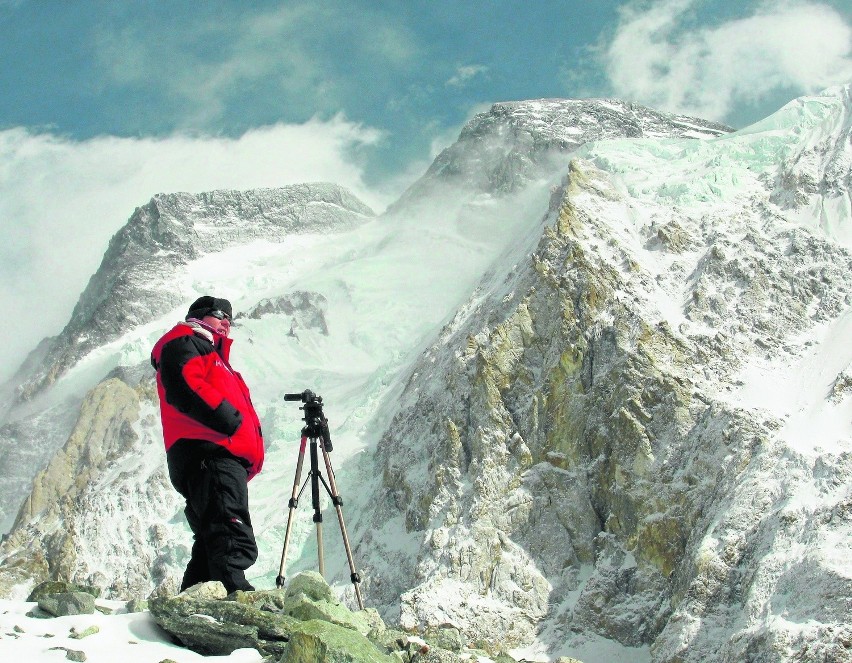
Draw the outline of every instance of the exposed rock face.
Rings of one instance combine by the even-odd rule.
[[[167,479],[161,440],[156,439],[150,425],[156,414],[154,383],[150,376],[135,388],[116,378],[108,379],[93,389],[83,401],[77,424],[67,442],[35,480],[33,490],[22,507],[15,525],[0,547],[0,554],[4,559],[0,582],[7,594],[13,586],[25,586],[47,578],[90,584],[96,580],[112,595],[147,595],[149,580],[145,577],[153,574],[156,583],[165,581],[164,570],[169,561],[169,549],[183,539],[163,526],[151,528],[146,524],[156,512],[155,521],[166,522],[179,508],[179,502]],[[123,462],[135,467],[136,457],[147,455],[147,476],[123,476],[121,470]],[[116,545],[116,540],[129,537],[133,540],[134,555],[122,555],[123,545]],[[134,578],[129,586],[122,579]],[[89,568],[88,563],[97,564],[97,568]],[[148,427],[139,426],[148,419]]]
[[[236,315],[237,320],[243,317],[251,319],[260,319],[267,315],[284,315],[290,317],[291,321],[290,335],[298,336],[298,329],[313,329],[324,335],[328,335],[328,325],[326,317],[327,301],[323,295],[317,293],[298,291],[273,299],[263,299],[243,315]]]
[[[0,446],[0,509],[0,531],[6,532],[11,529],[21,505],[22,497],[29,493],[33,485],[33,479],[67,438],[76,421],[81,399],[75,396],[49,407],[42,409],[0,427],[0,440],[6,443]]]
[[[756,355],[801,357],[800,330],[837,322],[852,294],[850,251],[794,225],[786,225],[759,204],[730,219],[705,207],[702,217],[641,211],[629,239],[608,221],[632,205],[611,175],[577,160],[552,209],[551,222],[531,259],[503,281],[484,282],[471,307],[461,311],[412,373],[398,413],[378,449],[377,468],[385,482],[371,530],[364,533],[358,550],[369,557],[367,596],[391,607],[401,593],[400,621],[406,628],[450,620],[470,635],[511,644],[527,643],[545,624],[555,639],[570,647],[572,634],[596,634],[629,647],[649,646],[656,661],[743,660],[759,652],[772,659],[844,660],[852,633],[846,619],[852,580],[824,542],[851,536],[847,497],[839,489],[850,469],[850,454],[831,450],[799,453],[781,434],[785,422],[765,410],[741,408],[731,396],[743,358]],[[822,606],[810,627],[792,605],[778,606],[771,597],[789,597],[798,586],[808,595],[807,604]],[[389,525],[404,528],[420,546],[416,560],[385,545]],[[647,303],[664,301],[667,292],[686,303],[670,324],[665,311]],[[805,506],[794,497],[808,492],[814,500]],[[803,557],[785,554],[800,547]]]
[[[54,456],[48,467],[36,477],[32,491],[22,507],[15,525],[19,526],[48,509],[56,510],[63,500],[68,502],[74,499],[108,462],[118,459],[129,450],[136,437],[131,425],[139,418],[139,399],[137,394],[121,381],[112,380],[100,384],[83,403],[78,421],[80,425],[76,427],[62,451]]]

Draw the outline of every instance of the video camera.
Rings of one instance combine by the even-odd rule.
[[[300,401],[305,404],[299,408],[305,412],[303,419],[306,425],[303,432],[307,437],[321,437],[323,441],[323,445],[326,451],[331,452],[333,448],[327,421],[322,410],[322,398],[310,390],[305,390],[300,393],[289,393],[284,395],[284,401]]]

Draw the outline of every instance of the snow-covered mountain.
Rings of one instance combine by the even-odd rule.
[[[55,575],[98,584],[115,596],[173,590],[189,548],[179,502],[166,480],[148,350],[198,293],[225,295],[244,313],[235,329],[234,360],[252,386],[269,444],[266,467],[250,487],[261,552],[254,584],[273,587],[295,464],[300,412],[281,395],[309,388],[323,395],[335,442],[333,456],[366,600],[405,625],[452,622],[485,644],[515,648],[530,657],[565,654],[592,661],[842,660],[849,655],[850,540],[849,477],[852,442],[852,247],[850,86],[793,102],[766,120],[741,131],[612,101],[544,100],[498,104],[473,120],[419,181],[381,217],[338,188],[312,186],[276,191],[157,197],[118,233],[60,340],[49,340],[6,387],[19,395],[3,426],[3,490],[11,505],[27,498],[2,549],[1,580],[8,596],[21,596],[35,577]],[[314,526],[307,513],[296,524],[290,570],[315,567]],[[349,573],[336,533],[326,532],[326,560],[347,593]]]

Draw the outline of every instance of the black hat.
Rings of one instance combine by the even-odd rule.
[[[216,310],[220,310],[227,314],[229,318],[232,317],[232,308],[231,303],[227,299],[217,298],[210,296],[202,296],[192,303],[186,316],[186,319],[192,318],[201,319],[212,311]]]

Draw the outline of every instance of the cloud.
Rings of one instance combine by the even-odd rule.
[[[0,348],[0,379],[7,379],[42,338],[60,332],[90,276],[97,269],[110,237],[125,223],[135,209],[159,192],[186,192],[280,186],[296,182],[331,181],[347,187],[378,212],[391,200],[366,188],[360,167],[354,162],[353,152],[378,142],[380,133],[337,117],[325,122],[315,120],[299,125],[277,125],[254,129],[235,139],[177,135],[163,139],[101,137],[78,143],[46,132],[36,134],[22,128],[0,131],[0,298],[3,302],[4,342]]]
[[[412,34],[397,22],[395,14],[363,9],[340,21],[340,15],[350,10],[343,2],[292,2],[268,11],[242,7],[226,15],[180,23],[180,30],[168,22],[135,22],[130,25],[102,24],[93,28],[93,52],[105,84],[157,90],[159,108],[170,107],[179,118],[182,127],[210,127],[235,114],[253,115],[255,105],[272,104],[267,110],[276,117],[299,117],[340,112],[363,85],[395,70],[407,68],[417,52]]]
[[[752,15],[709,27],[689,27],[696,0],[663,0],[649,4],[633,4],[622,10],[619,24],[612,38],[604,45],[602,56],[607,75],[616,95],[662,109],[701,116],[709,119],[724,120],[739,105],[757,103],[780,91],[788,90],[796,94],[807,94],[852,80],[852,29],[837,11],[825,5],[806,2],[774,2],[759,6]]]
[[[458,67],[454,76],[445,82],[447,86],[456,87],[463,87],[473,78],[488,71],[488,67],[481,65],[464,65]]]

